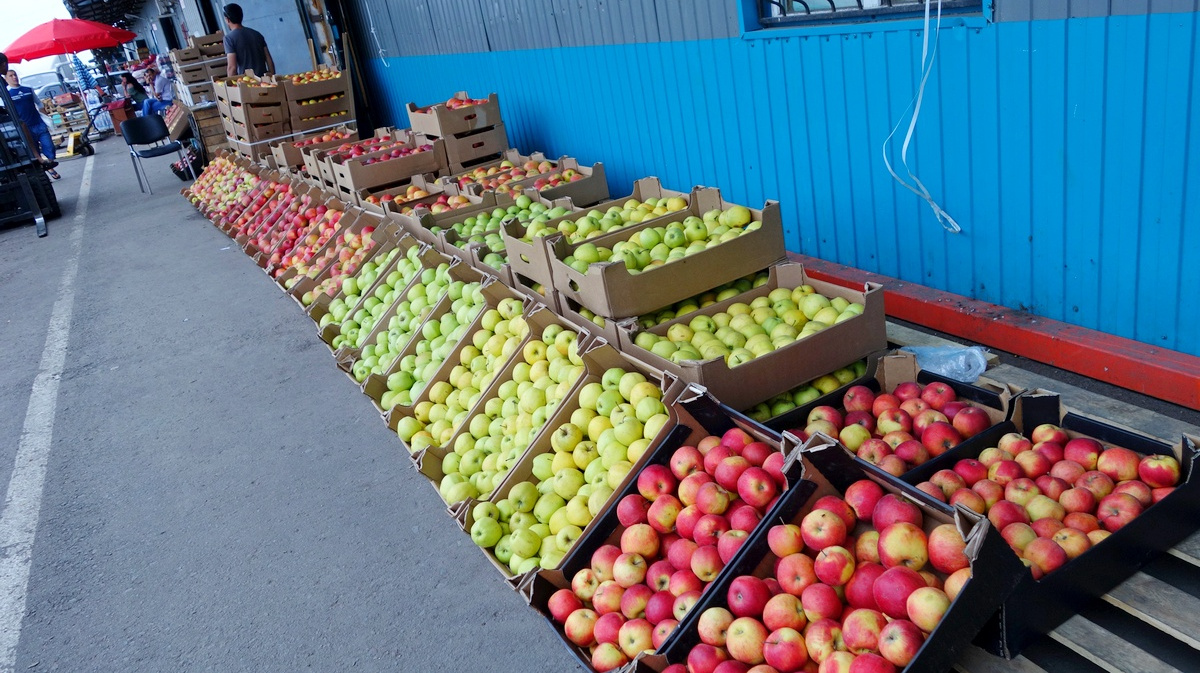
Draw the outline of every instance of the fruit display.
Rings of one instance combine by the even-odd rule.
[[[433,150],[433,145],[426,143],[414,146],[410,146],[406,143],[401,143],[398,145],[385,145],[378,152],[387,152],[376,156],[368,156],[360,160],[363,165],[370,165],[401,158]]]
[[[326,243],[336,235],[342,228],[343,211],[331,209],[320,212],[323,205],[316,208],[317,213],[305,235],[296,239],[296,244],[288,254],[282,255],[277,264],[271,267],[269,273],[278,280],[294,265],[310,263]],[[287,283],[299,278],[294,276],[283,280],[286,290],[291,288]]]
[[[347,110],[343,110],[313,115],[306,115],[304,110],[301,110],[298,119],[302,122],[308,122],[316,120],[327,120],[331,121],[336,118],[346,116],[351,113]]]
[[[396,202],[393,208],[401,214],[408,215],[414,213],[418,207],[424,208],[430,212],[436,214],[458,209],[469,207],[473,205],[469,197],[462,195],[439,194],[431,203],[415,205]],[[422,197],[414,197],[408,200],[415,200]]]
[[[405,141],[390,136],[368,138],[352,142],[344,143],[330,150],[327,155],[327,159],[334,163],[341,164],[348,160],[406,144]]]
[[[340,322],[362,300],[362,296],[379,278],[386,269],[391,269],[397,257],[409,250],[411,239],[405,239],[390,246],[390,249],[382,250],[373,258],[366,262],[354,273],[348,274],[339,281],[337,291],[331,293],[326,290],[321,290],[321,284],[313,290],[316,295],[314,302],[320,304],[322,295],[330,297],[319,315],[314,313],[316,306],[309,315],[318,321],[318,329]]]
[[[410,184],[403,188],[403,191],[397,194],[390,190],[382,194],[369,194],[366,198],[367,202],[377,205],[382,205],[388,203],[401,203],[427,197],[431,195],[427,190],[425,185]]]
[[[220,82],[225,86],[231,87],[244,86],[254,88],[273,88],[277,86],[276,82],[270,77],[260,78],[248,73],[238,77],[225,79]]]
[[[570,585],[560,589],[548,600],[552,618],[560,624],[568,641],[582,648],[590,648],[593,667],[605,671],[614,662],[626,663],[641,653],[657,651],[685,619],[745,543],[780,494],[790,486],[783,470],[784,456],[775,446],[765,443],[736,426],[718,436],[697,428],[686,444],[643,468],[614,509],[619,524],[590,556],[590,561],[562,580]],[[579,613],[596,619],[594,629],[578,629]],[[607,643],[616,646],[621,656],[602,646]]]
[[[1002,420],[1003,413],[960,400],[953,386],[939,380],[922,386],[914,381],[905,381],[894,386],[889,392],[877,394],[866,385],[854,385],[844,393],[840,408],[824,405],[813,408],[806,419],[807,425],[797,434],[806,437],[818,432],[840,439],[847,449],[891,474],[898,476],[944,453]]]
[[[332,80],[341,78],[342,74],[341,71],[324,68],[283,76],[281,78],[289,81],[293,84],[298,85],[307,84],[315,82]]]
[[[1036,579],[1055,570],[1107,538],[1173,491],[1180,481],[1181,465],[1173,455],[1145,455],[1068,431],[1047,422],[1034,427],[1027,435],[1015,432],[1003,435],[996,445],[985,448],[975,457],[958,459],[950,469],[939,470],[916,486],[935,498],[985,514]]]
[[[358,296],[348,294],[341,305],[337,305],[336,300],[330,304],[329,315],[331,319],[327,321],[322,317],[321,328],[332,325],[338,328],[337,334],[332,337],[330,344],[335,350],[357,343],[360,335],[370,334],[379,320],[417,277],[432,267],[425,266],[420,246],[413,245],[409,247],[390,270],[385,266],[386,275],[375,283],[364,288],[356,282],[354,289],[358,291]],[[434,259],[441,258],[435,254]]]
[[[226,219],[226,232],[235,239],[248,236],[259,230],[279,212],[281,204],[291,203],[291,184],[269,180],[263,182],[262,189],[254,197],[252,203],[244,208],[238,213],[231,212],[232,219]]]
[[[302,305],[306,307],[311,306],[318,295],[332,296],[339,293],[343,280],[358,271],[365,260],[371,259],[379,243],[376,227],[368,224],[356,232],[348,231],[339,235],[336,245],[329,248],[306,269],[297,267],[297,273],[313,280],[320,279],[312,288],[301,293],[300,300]]]
[[[522,181],[536,176],[549,175],[556,167],[556,163],[546,160],[536,161],[531,159],[518,165],[510,160],[504,159],[494,166],[475,168],[454,178],[459,187],[464,190],[470,185],[477,185],[484,190],[496,190],[510,182]]]
[[[440,466],[442,477],[438,485],[439,492],[447,503],[452,504],[471,499],[488,499],[538,437],[561,403],[574,389],[585,371],[578,353],[578,333],[557,325],[549,325],[537,336],[526,341],[511,365],[482,399],[482,406],[476,405],[474,413],[467,415],[460,424],[466,430],[457,435],[451,452],[445,453]],[[448,443],[454,432],[446,422],[440,433],[430,433],[438,443]],[[520,330],[525,321],[521,319],[515,329]]]
[[[411,285],[405,294],[384,315],[388,322],[376,325],[372,332],[360,332],[354,345],[360,352],[350,371],[354,380],[361,383],[371,374],[383,374],[401,354],[409,342],[421,329],[425,319],[433,310],[442,297],[453,290],[454,296],[461,296],[464,286],[471,281],[452,277],[451,264],[442,264],[434,269],[424,269],[419,280]]]
[[[261,182],[259,176],[233,161],[227,156],[221,155],[210,162],[192,184],[185,191],[187,199],[214,220],[226,213],[235,204],[242,204],[242,199],[257,188]]]
[[[596,516],[605,510],[612,496],[671,422],[662,400],[663,391],[639,372],[617,365],[600,370],[602,363],[623,362],[613,348],[604,346],[583,357],[568,352],[571,372],[581,368],[576,362],[587,362],[587,372],[569,407],[558,409],[559,421],[539,437],[526,455],[513,464],[518,471],[490,500],[472,505],[465,525],[472,538],[510,577],[557,566]],[[450,485],[450,489],[469,490],[463,485]]]
[[[759,422],[765,422],[783,415],[847,384],[864,375],[867,369],[867,360],[860,360],[847,367],[841,368],[775,396],[746,410],[746,415]]]
[[[303,237],[314,221],[319,219],[328,208],[323,205],[313,205],[313,195],[304,191],[298,194],[293,193],[285,198],[276,212],[256,230],[248,232],[248,252],[252,248],[267,255],[266,264],[278,264],[282,257],[290,252],[297,240]]]
[[[714,304],[731,298],[766,284],[769,279],[769,272],[761,271],[724,284],[713,289],[689,298],[676,302],[670,306],[638,317],[637,322],[641,328],[647,329],[693,313]]]
[[[688,323],[678,322],[671,325],[663,336],[647,331],[638,332],[634,339],[635,345],[673,362],[721,358],[732,368],[790,345],[813,334],[862,314],[865,305],[839,297],[830,298],[816,292],[811,284],[792,288],[776,288],[766,296],[758,296],[748,303],[733,303],[721,311],[696,315]]]
[[[629,199],[619,206],[614,205],[603,212],[593,209],[578,217],[560,219],[554,227],[549,227],[545,221],[533,221],[526,228],[520,240],[530,242],[535,239],[558,233],[562,233],[569,243],[576,243],[646,220],[685,210],[689,204],[686,196],[674,196],[667,198],[659,199],[651,197],[643,201]]]
[[[485,210],[457,221],[445,221],[429,228],[435,235],[447,230],[453,230],[460,240],[470,243],[483,241],[484,235],[489,232],[499,232],[502,222],[511,220],[521,223],[543,223],[567,214],[571,208],[565,205],[548,205],[522,193],[507,207],[498,206],[490,211]]]
[[[333,94],[308,98],[297,101],[291,101],[295,104],[301,106],[309,106],[346,98],[346,93],[336,93]]]
[[[307,147],[315,144],[335,141],[344,139],[350,137],[353,133],[352,131],[340,129],[336,129],[306,139],[297,141],[293,143],[294,147],[299,148]]]
[[[425,395],[420,394],[425,387],[417,388],[419,374],[427,383],[433,376],[416,373],[419,363],[415,360],[411,363],[401,362],[399,368],[387,375],[385,389],[380,396],[380,406],[386,412],[390,412],[389,423],[393,425],[399,437],[413,454],[430,447],[441,448],[449,445],[495,379],[503,373],[508,363],[519,350],[529,332],[529,328],[520,299],[506,297],[485,310],[477,328],[470,333],[457,353],[458,361],[444,378],[437,380]]]

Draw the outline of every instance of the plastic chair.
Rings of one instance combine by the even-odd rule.
[[[176,141],[169,141],[169,131],[162,117],[158,115],[144,116],[121,121],[120,128],[123,137],[129,148],[131,157],[139,183],[139,188],[144,192],[154,193],[150,190],[149,178],[140,160],[163,156],[173,152],[177,153],[181,162],[186,164],[193,181],[197,177],[184,157],[182,145]],[[144,149],[136,149],[136,146],[148,146]],[[143,188],[143,176],[146,182]]]

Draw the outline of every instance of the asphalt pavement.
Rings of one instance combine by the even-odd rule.
[[[359,390],[338,370],[310,320],[242,252],[187,204],[165,158],[148,162],[154,195],[140,194],[123,142],[112,137],[97,144],[94,158],[63,161],[56,187],[65,214],[42,240],[28,226],[0,230],[0,486],[9,489],[3,517],[33,517],[29,531],[0,522],[0,618],[20,627],[14,652],[0,647],[0,671],[568,671],[580,669],[537,614],[526,607],[447,514],[436,492],[412,469],[400,445]],[[51,357],[60,341],[66,345],[59,376]],[[85,172],[91,176],[84,218],[80,193]],[[38,491],[38,461],[44,466],[44,486]],[[18,581],[27,559],[28,584]],[[74,282],[62,283],[76,263]]]

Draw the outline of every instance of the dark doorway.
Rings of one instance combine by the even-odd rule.
[[[175,25],[173,18],[169,16],[161,16],[159,20],[167,46],[168,50],[180,49],[182,45],[180,40],[179,33]]]
[[[211,34],[224,29],[223,23],[219,22],[213,4],[213,0],[198,0],[198,5],[200,10],[205,32],[207,34]]]

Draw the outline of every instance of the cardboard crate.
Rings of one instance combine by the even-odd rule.
[[[230,108],[230,118],[240,124],[247,126],[253,126],[283,123],[288,121],[286,106],[278,104],[260,105],[246,105],[232,104]]]
[[[278,264],[273,258],[278,254],[283,256],[283,244],[288,239],[282,230],[285,225],[285,214],[281,212],[275,216],[256,231],[251,232],[244,236],[239,236],[235,239],[252,258],[259,267],[265,270]],[[344,212],[345,206],[339,201],[328,198],[324,193],[294,179],[290,186],[296,210],[304,210],[321,207]],[[301,240],[309,234],[317,223],[313,222],[303,230],[296,228],[296,236],[293,240]]]
[[[997,532],[980,519],[962,511],[951,510],[882,473],[858,466],[826,437],[818,436],[792,457],[803,465],[803,478],[814,485],[816,489],[796,489],[780,498],[766,520],[772,524],[784,522],[798,525],[819,498],[830,495],[841,497],[850,484],[862,479],[874,481],[884,490],[916,505],[924,514],[924,527],[927,532],[940,525],[954,525],[967,542],[966,552],[972,573],[937,626],[926,638],[912,661],[905,668],[896,667],[897,673],[939,673],[950,670],[997,605],[1012,592],[1025,568],[1005,549],[1006,544]],[[657,655],[640,657],[638,670],[661,671],[669,664],[685,660],[688,652],[700,641],[697,628],[700,615],[710,607],[726,607],[730,584],[739,576],[750,575],[762,578],[774,576],[776,557],[770,552],[767,537],[771,526],[760,526],[743,545],[711,589],[691,610]]]
[[[209,71],[207,65],[200,63],[195,64],[181,65],[176,67],[176,77],[177,81],[186,84],[204,83],[210,81]]]
[[[617,515],[616,506],[605,510],[579,539],[558,569],[536,572],[518,588],[531,606],[545,617],[564,646],[588,670],[592,670],[587,648],[580,648],[566,639],[561,625],[552,621],[548,607],[549,598],[559,589],[570,587],[572,579],[579,571],[590,567],[592,554],[600,547],[607,544],[620,545],[620,538],[625,529]],[[681,446],[694,446],[707,436],[720,436],[736,427],[748,433],[754,440],[767,443],[775,453],[785,451],[778,438],[764,435],[756,424],[725,414],[715,400],[694,386],[688,386],[680,396],[680,400],[670,406],[678,423],[675,429],[644,464],[639,472],[652,465],[669,466],[672,456]],[[780,500],[788,493],[804,498],[816,488],[815,484],[803,479],[801,461],[793,461],[785,471]],[[615,505],[625,497],[638,492],[636,478],[614,494],[611,501]],[[701,601],[709,599],[728,573],[723,571],[702,590]],[[682,629],[678,627],[659,648],[659,652],[665,651],[674,639],[680,637]],[[769,527],[773,521],[764,516],[752,536]],[[733,567],[739,556],[735,556],[727,567]],[[658,557],[645,560],[650,566]]]
[[[570,169],[583,177],[577,180],[552,187],[544,187],[538,190],[547,199],[570,198],[576,206],[586,208],[609,199],[609,189],[603,164],[598,162],[590,167],[581,165],[573,158],[561,157],[555,162],[555,169],[550,173],[560,173]],[[540,174],[509,183],[510,189],[523,188],[537,188],[537,182],[546,178],[546,174]],[[484,191],[482,187],[477,185],[467,185],[467,189],[478,193]]]
[[[512,487],[519,483],[533,479],[533,458],[552,451],[551,436],[560,425],[569,421],[571,415],[579,406],[579,392],[586,384],[599,381],[603,372],[611,368],[623,368],[629,371],[641,371],[635,363],[631,363],[612,347],[602,343],[583,354],[585,372],[568,395],[555,409],[553,414],[541,428],[521,458],[512,468],[504,480],[485,501],[494,503],[507,497]],[[675,405],[667,404],[667,410],[669,419],[651,441],[646,451],[632,466],[614,490],[613,494],[600,513],[610,510],[616,501],[615,494],[623,491],[670,437],[678,424]],[[497,560],[491,550],[485,548],[484,553],[515,590],[529,581],[528,575],[516,575]],[[453,509],[455,517],[465,532],[470,530],[473,523],[473,509],[480,501],[468,500]],[[432,481],[439,479],[431,477],[430,470],[435,468],[440,473],[440,460],[431,460],[428,452],[422,457],[421,472]],[[675,381],[668,381],[662,397],[669,402],[680,393]],[[584,529],[579,539],[584,539],[597,525],[601,517],[597,516]]]
[[[312,118],[302,118],[294,116],[290,118],[290,122],[294,130],[301,131],[312,131],[323,130],[341,124],[355,123],[353,113],[348,111],[344,111],[340,114],[333,114],[320,116]]]
[[[198,48],[192,46],[184,48],[171,50],[168,52],[170,59],[178,68],[201,60],[202,56]]]
[[[211,81],[195,84],[186,85],[176,80],[176,96],[179,101],[190,107],[194,107],[213,104],[215,109],[216,97],[214,85]]]
[[[510,221],[502,227],[502,234],[514,272],[536,280],[545,285],[553,285],[553,275],[550,264],[553,246],[551,242],[561,234],[554,234],[531,241],[522,240],[528,225]],[[631,194],[623,198],[606,201],[587,209],[577,208],[571,214],[546,222],[554,230],[564,221],[576,221],[589,214],[604,213],[614,207],[620,208],[627,200],[634,199],[641,201],[652,198],[689,197],[684,193],[663,189],[657,177],[648,177],[636,181]]]
[[[329,167],[328,154],[332,154],[334,149],[344,144],[350,144],[358,142],[364,139],[357,131],[353,140],[345,139],[335,142],[329,147],[316,148],[308,147],[301,149],[301,155],[303,159],[307,174],[320,183],[324,183],[326,172],[328,175],[329,184],[335,186],[332,171]],[[377,128],[371,138],[378,138],[392,136],[394,132],[389,128]]]
[[[1073,409],[1059,394],[1041,390],[1025,391],[1015,398],[1012,418],[993,429],[996,433],[1015,432],[1029,433],[1040,424],[1049,423],[1063,427],[1070,438],[1089,437],[1100,441],[1105,447],[1120,446],[1142,454],[1166,454],[1178,459],[1181,470],[1180,484],[1173,491],[1104,540],[1037,581],[1027,571],[1016,588],[976,639],[977,644],[989,651],[1012,659],[1041,634],[1050,632],[1085,607],[1136,573],[1142,566],[1195,533],[1200,525],[1195,513],[1200,510],[1200,481],[1194,473],[1200,440],[1186,436],[1171,443]],[[986,445],[974,438],[934,460],[944,464],[978,456]],[[908,481],[920,477],[911,473],[904,480]]]
[[[393,207],[397,209],[432,203],[443,196],[442,188],[436,181],[432,174],[413,176],[396,186],[382,189],[376,188],[359,190],[355,195],[357,204],[363,209],[394,220],[392,216]],[[410,189],[415,189],[413,197],[408,199],[407,195]]]
[[[284,89],[289,103],[340,93],[346,94],[347,98],[351,98],[352,88],[350,78],[343,73],[321,65],[317,70],[323,72],[334,72],[338,74],[333,78],[301,83],[296,82],[294,78],[304,74],[288,75],[282,75],[277,78]]]
[[[220,55],[224,53],[223,41],[224,37],[223,31],[218,31],[214,33],[200,36],[188,36],[188,42],[189,46],[196,49],[202,56]]]
[[[360,265],[375,259],[382,249],[381,244],[387,242],[393,244],[399,238],[398,227],[387,228],[381,218],[373,214],[358,210],[355,214],[355,230],[349,232],[366,236],[367,229],[371,229],[372,247],[360,260]],[[314,290],[321,283],[332,276],[334,272],[333,265],[339,261],[336,255],[328,264],[323,266],[319,274],[314,277],[304,277],[289,289],[288,293],[307,315],[313,303],[305,304],[303,300],[303,295]],[[339,234],[347,230],[343,229]]]
[[[336,185],[345,199],[353,199],[356,191],[395,184],[419,174],[438,173],[446,169],[444,150],[440,140],[434,140],[431,149],[406,156],[370,164],[364,163],[369,160],[381,157],[395,148],[361,156],[331,165]],[[412,148],[428,144],[422,137],[410,137],[404,146]]]
[[[225,117],[224,122],[227,135],[242,142],[255,144],[262,142],[265,150],[262,154],[271,155],[270,149],[265,141],[285,136],[290,134],[290,127],[286,121],[281,122],[254,124],[250,125]]]
[[[471,336],[480,329],[482,317],[488,310],[497,308],[501,301],[508,299],[522,301],[517,295],[493,277],[480,274],[482,286],[481,291],[485,298],[485,304],[472,320],[462,339],[454,343],[446,358],[438,367],[411,405],[395,405],[385,408],[382,404],[382,396],[388,392],[387,379],[391,374],[402,371],[401,362],[407,355],[417,355],[417,346],[425,337],[414,338],[391,366],[381,374],[370,374],[360,388],[393,431],[398,420],[391,419],[393,411],[398,416],[411,416],[417,404],[428,400],[434,383],[447,380],[452,369],[460,363],[459,356],[463,348],[471,344]],[[451,309],[452,299],[445,294],[426,317],[425,322],[439,322]]]
[[[288,100],[289,113],[294,121],[301,122],[306,121],[310,118],[325,116],[338,113],[346,113],[352,118],[354,108],[353,99],[348,93],[344,93],[338,98],[304,104],[300,101]]]
[[[509,148],[509,144],[506,129],[502,122],[492,127],[474,131],[467,135],[457,136],[449,136],[442,138],[448,165],[460,165],[487,156],[496,155],[502,153]]]
[[[298,137],[284,139],[270,143],[272,153],[280,167],[294,168],[306,165],[302,150],[312,151],[334,147],[344,142],[357,140],[357,132],[341,126],[338,130],[349,132],[348,138],[308,144],[298,147],[296,143],[314,138],[322,135],[328,131],[304,134]]]
[[[218,97],[230,103],[237,103],[248,105],[286,104],[286,97],[283,87],[276,85],[271,77],[266,77],[261,80],[266,85],[252,86],[238,79],[234,80],[220,79],[214,80],[214,87]]]
[[[432,136],[445,138],[495,126],[502,123],[497,93],[491,93],[485,102],[454,109],[447,108],[444,102],[421,108],[410,102],[406,107],[411,128],[415,131]],[[464,90],[455,94],[454,98],[468,101],[469,97]]]
[[[352,316],[369,294],[368,290],[372,291],[383,283],[394,268],[399,258],[404,256],[410,247],[420,247],[420,243],[406,233],[385,223],[378,231],[384,231],[384,238],[380,243],[382,247],[374,261],[377,266],[377,275],[374,283],[358,292],[359,300],[352,305],[347,305],[347,316]],[[308,311],[309,316],[318,326],[317,331],[319,336],[328,343],[340,332],[340,322],[319,326],[321,319],[330,312],[329,307],[334,300],[341,299],[344,303],[347,296],[342,286],[334,296],[323,295],[316,298]],[[395,257],[386,264],[381,264],[383,258],[393,250],[397,251]],[[324,336],[326,328],[332,328],[329,339]],[[361,270],[352,277],[361,278]]]
[[[618,336],[621,347],[654,367],[669,371],[684,380],[705,386],[723,402],[736,409],[744,409],[861,359],[887,347],[886,329],[882,286],[871,283],[858,291],[809,277],[800,263],[772,266],[767,284],[646,330],[633,321],[619,321]],[[637,334],[646,331],[664,338],[674,324],[688,324],[699,316],[711,316],[736,303],[748,303],[757,297],[766,296],[777,287],[792,288],[811,284],[821,294],[863,304],[862,314],[732,368],[720,357],[697,361],[672,362],[636,345]],[[794,410],[787,418],[796,416]]]
[[[541,152],[533,152],[527,156],[523,155],[516,149],[508,149],[495,159],[473,165],[468,168],[459,168],[451,167],[451,174],[440,179],[444,182],[453,183],[462,188],[467,189],[458,181],[473,171],[481,169],[485,171],[493,169],[497,172],[508,169],[501,168],[501,164],[508,162],[514,167],[521,166],[530,161],[540,163],[549,159]]]
[[[731,240],[671,263],[647,269],[638,274],[629,274],[624,265],[617,263],[592,264],[584,274],[561,262],[577,248],[560,238],[553,241],[551,264],[554,288],[598,314],[613,318],[636,317],[705,291],[714,285],[731,281],[783,261],[786,255],[778,202],[768,201],[761,210],[751,210],[753,221],[762,222],[760,227]],[[591,239],[594,244],[611,248],[617,242],[625,240],[646,228],[680,222],[693,213],[731,207],[715,188],[699,188],[693,191],[689,209],[651,220]]]
[[[360,233],[365,226],[373,226],[373,221],[361,218],[361,211],[354,209],[344,209],[337,229],[314,253],[309,265],[319,269],[319,273],[324,271],[326,267],[332,264],[336,257],[318,265],[318,260],[322,259],[326,252],[340,248],[338,238],[348,233]],[[286,294],[304,277],[295,264],[291,264],[284,270],[282,266],[271,269],[265,269],[282,291]]]

